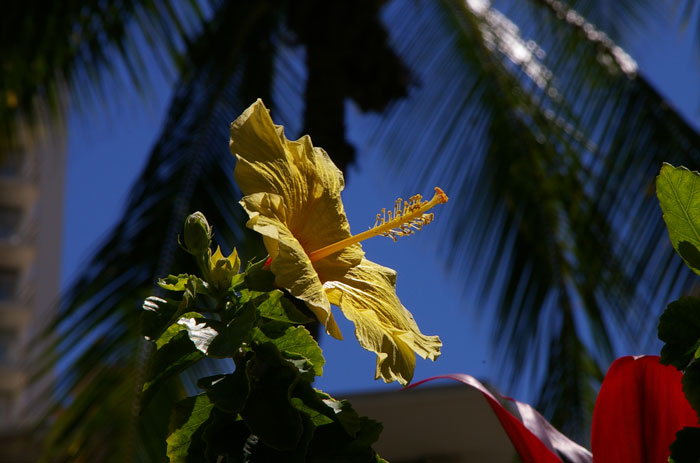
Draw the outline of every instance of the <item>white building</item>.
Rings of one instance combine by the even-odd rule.
[[[54,124],[54,132],[47,132],[45,123],[29,130],[19,129],[20,150],[0,154],[0,440],[6,441],[14,435],[22,435],[36,414],[31,402],[31,389],[27,372],[28,358],[25,354],[28,337],[40,330],[56,308],[59,294],[60,260],[66,149],[64,131],[60,124]]]
[[[520,460],[504,430],[483,395],[473,388],[461,384],[453,386],[433,387],[429,384],[410,390],[395,390],[386,392],[356,395],[347,397],[354,409],[360,414],[382,422],[384,428],[378,442],[372,446],[381,457],[393,463],[470,463],[474,462],[503,463],[512,463]]]

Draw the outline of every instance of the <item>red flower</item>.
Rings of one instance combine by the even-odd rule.
[[[595,463],[619,462],[666,463],[670,454],[669,447],[674,440],[676,432],[687,426],[698,426],[698,417],[684,396],[681,384],[682,373],[673,367],[660,364],[658,356],[644,356],[636,357],[628,356],[617,359],[611,366],[606,375],[597,398],[593,417],[592,434],[592,447]]]
[[[454,374],[438,376],[414,383],[410,388],[435,379],[453,379],[468,385],[482,392],[523,461],[527,463],[555,463],[559,462],[576,463],[666,463],[670,454],[669,447],[674,440],[676,432],[687,426],[698,426],[698,417],[684,396],[681,384],[682,374],[672,366],[661,365],[658,356],[626,356],[618,359],[612,364],[601,386],[594,410],[592,433],[592,454],[559,432],[531,406],[507,397],[501,398],[513,402],[520,416],[520,420],[504,408],[496,397],[477,380],[467,374]]]

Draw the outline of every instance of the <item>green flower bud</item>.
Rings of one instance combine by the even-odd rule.
[[[210,247],[212,234],[211,228],[208,223],[205,217],[201,212],[197,211],[187,217],[184,227],[184,246],[187,252],[196,256],[201,256],[208,253]]]
[[[210,269],[210,280],[213,285],[221,289],[227,289],[231,284],[233,277],[238,274],[241,264],[235,247],[229,257],[224,257],[219,247],[211,257],[209,263]]]

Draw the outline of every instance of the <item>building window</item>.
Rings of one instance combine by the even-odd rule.
[[[0,240],[9,239],[17,233],[22,216],[22,210],[16,207],[0,206]]]
[[[19,278],[19,273],[17,269],[5,268],[0,267],[0,301],[6,301],[14,299],[15,296]]]
[[[13,359],[14,344],[16,343],[17,338],[17,334],[15,330],[8,328],[0,328],[0,365],[4,365],[11,364]]]

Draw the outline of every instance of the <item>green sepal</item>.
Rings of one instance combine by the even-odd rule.
[[[684,370],[695,357],[700,346],[700,297],[685,296],[669,304],[659,319],[658,334],[659,339],[665,343],[661,351],[661,363],[673,365],[680,370]]]
[[[213,408],[206,395],[202,394],[193,397],[189,397],[181,401],[176,405],[171,418],[170,433],[167,439],[167,454],[171,463],[197,463],[202,462],[202,455],[204,455],[205,447],[202,437],[204,430],[204,425],[207,421]]]
[[[671,454],[669,458],[669,463],[700,463],[700,428],[694,427],[686,427],[676,433],[676,438],[670,447]]]
[[[696,213],[700,208],[700,174],[683,167],[675,167],[665,162],[656,181],[657,196],[663,212],[663,216],[668,229],[669,237],[674,248],[687,264],[695,273],[700,274],[700,215]]]
[[[237,250],[234,248],[230,255],[226,257],[221,253],[220,247],[216,247],[218,248],[210,258],[209,267],[210,267],[209,276],[209,280],[216,289],[223,290],[228,290],[232,285],[232,281],[238,274],[240,267],[240,260],[237,253]]]

